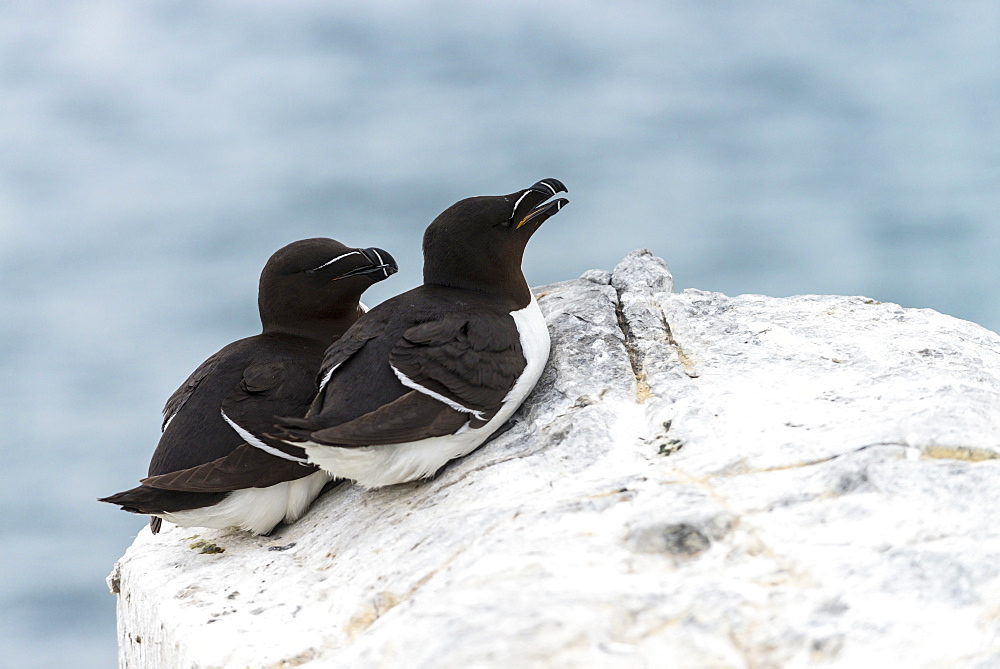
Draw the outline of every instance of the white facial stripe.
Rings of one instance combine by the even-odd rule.
[[[317,271],[341,259],[354,254],[360,254],[360,251],[352,251],[336,257],[315,268],[308,271]]]
[[[306,463],[306,459],[292,456],[280,450],[266,444],[230,419],[223,410],[220,412],[223,418],[248,444],[264,451],[271,455],[295,462]]]
[[[168,418],[167,418],[163,425],[161,432],[165,432],[172,420],[176,417],[179,412],[175,412]]]
[[[515,204],[512,211],[511,218],[513,218],[514,214],[514,212],[516,212],[518,207],[520,203],[523,199],[525,197],[532,191],[528,190],[519,198],[518,199]]]
[[[330,368],[323,378],[319,385],[318,392],[322,392],[325,387],[329,382],[335,370],[339,367],[341,363],[338,363]]]
[[[447,405],[451,408],[462,413],[470,414],[480,420],[485,420],[482,412],[476,411],[459,404],[453,400],[420,385],[407,377],[395,367],[390,365],[392,369],[403,385],[410,388],[427,395]]]

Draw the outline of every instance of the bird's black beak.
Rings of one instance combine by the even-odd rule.
[[[398,271],[397,263],[389,253],[382,249],[372,247],[358,250],[368,262],[359,267],[333,278],[333,281],[353,276],[364,275],[377,282],[387,278]]]
[[[537,226],[556,213],[569,202],[566,198],[548,199],[560,192],[568,192],[564,184],[555,178],[548,178],[539,181],[527,189],[515,194],[516,198],[515,203],[508,225],[513,225],[514,229],[518,229],[529,223],[533,223]]]

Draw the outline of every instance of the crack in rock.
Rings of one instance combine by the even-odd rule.
[[[659,310],[667,344],[673,348],[677,355],[683,372],[687,376],[692,379],[698,378],[699,376],[692,361],[681,346],[674,336],[666,315],[661,307],[657,305],[658,310]]]
[[[636,337],[625,316],[620,293],[618,293],[615,309],[618,325],[622,332],[624,346],[628,355],[632,373],[635,378],[635,400],[639,403],[645,402],[651,394],[651,390],[644,367],[641,359],[642,355],[635,345]]]
[[[636,402],[641,403],[652,397],[659,397],[664,391],[663,382],[671,383],[673,379],[693,379],[699,376],[691,357],[674,336],[662,305],[663,301],[671,298],[673,287],[673,278],[665,264],[646,250],[631,252],[613,271],[609,283],[616,293],[615,312],[636,384]]]

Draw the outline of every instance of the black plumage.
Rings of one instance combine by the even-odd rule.
[[[527,240],[547,218],[556,213],[568,201],[549,198],[566,188],[556,179],[547,179],[511,195],[469,198],[451,206],[431,223],[424,236],[424,285],[388,300],[365,315],[327,351],[320,374],[321,389],[304,418],[289,417],[281,420],[276,432],[288,445],[281,449],[292,456],[307,456],[335,476],[345,476],[370,486],[388,484],[432,474],[446,460],[432,454],[419,463],[400,465],[397,471],[357,475],[351,464],[346,470],[324,457],[323,446],[346,448],[422,444],[441,436],[441,452],[463,454],[486,439],[517,406],[534,384],[548,353],[548,334],[520,267]]]
[[[277,416],[304,413],[315,395],[315,378],[326,348],[349,328],[363,312],[358,299],[368,287],[397,271],[394,259],[382,249],[353,249],[331,239],[319,238],[293,242],[272,255],[261,274],[258,297],[262,333],[229,344],[199,366],[166,402],[161,437],[150,463],[148,475],[136,488],[101,499],[134,513],[161,514],[213,507],[235,490],[267,487],[309,476],[318,470],[302,461],[280,457],[273,440],[265,436]],[[150,522],[154,532],[160,528],[158,516]]]
[[[497,411],[525,365],[517,330],[508,314],[516,308],[513,301],[451,288],[421,286],[376,308],[327,352],[320,375],[321,379],[335,366],[336,382],[326,382],[305,419],[285,419],[284,425],[309,431],[293,433],[316,443],[347,446],[402,443],[453,433],[469,421],[472,428],[484,425]],[[416,383],[469,410],[461,411],[448,404],[402,384],[393,367]]]

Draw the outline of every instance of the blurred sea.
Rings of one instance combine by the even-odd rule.
[[[845,0],[747,3],[695,0],[458,3],[179,0],[141,2],[37,1],[0,4],[0,409],[2,413],[0,643],[5,667],[109,667],[115,659],[114,602],[103,579],[145,521],[93,499],[134,485],[156,443],[162,403],[196,365],[227,342],[255,332],[257,274],[272,251],[295,239],[318,235],[392,250],[402,271],[365,296],[372,305],[419,282],[421,231],[440,210],[466,195],[507,193],[550,175],[568,184],[571,206],[538,233],[526,253],[525,272],[533,285],[576,277],[588,268],[610,268],[633,247],[648,247],[668,261],[678,285],[736,294],[849,293],[937,310],[999,329],[1000,308],[1000,4],[986,1],[873,3]]]

